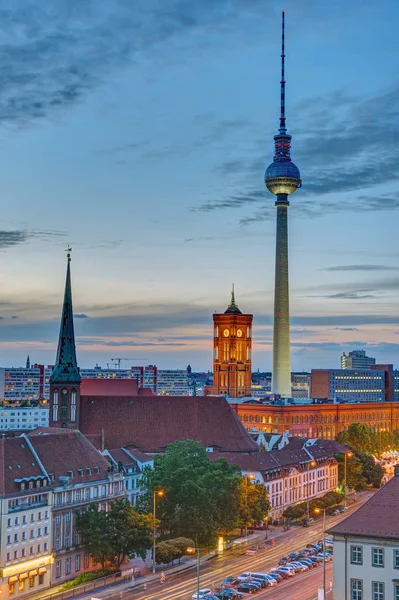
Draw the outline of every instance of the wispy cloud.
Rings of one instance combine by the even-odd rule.
[[[12,230],[8,231],[4,230],[0,230],[0,249],[5,249],[24,243],[35,240],[48,241],[58,237],[66,237],[66,232],[50,230],[49,231],[32,229],[33,230]]]
[[[368,271],[374,271],[378,272],[385,271],[395,271],[399,270],[399,267],[383,265],[363,264],[357,265],[343,265],[327,267],[323,269],[324,271],[335,272],[345,272]]]

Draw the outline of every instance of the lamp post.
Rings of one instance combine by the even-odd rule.
[[[200,596],[199,591],[200,593],[200,548],[197,541],[197,548],[189,547],[186,549],[186,553],[191,555],[196,553],[197,551],[197,592],[196,594],[197,600],[199,600]]]
[[[310,466],[314,467],[315,465],[316,467],[316,463],[313,459],[312,461],[308,462],[307,473],[307,520],[309,520],[310,516],[310,492],[309,494],[310,484],[309,480],[310,474]]]
[[[153,495],[153,574],[155,574],[156,570],[156,562],[155,558],[156,552],[156,498],[157,496],[161,497],[165,494],[163,490],[157,490],[159,491],[154,490]]]
[[[249,474],[245,476],[246,485],[245,486],[245,537],[247,537],[248,533],[248,513],[247,515],[248,509],[248,480],[252,480],[256,479],[254,474]]]
[[[353,456],[352,452],[349,452],[344,454],[344,507],[347,508],[347,461],[347,457],[351,458]]]
[[[326,565],[325,544],[326,522],[326,508],[321,509],[316,507],[315,512],[316,514],[320,514],[323,510],[323,600],[325,600],[326,590]]]

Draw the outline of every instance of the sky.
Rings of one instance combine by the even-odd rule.
[[[292,137],[292,158],[300,169],[304,186],[290,198],[289,233],[292,370],[339,366],[341,352],[363,347],[377,362],[399,364],[399,46],[397,42],[399,3],[395,0],[300,0],[127,0],[4,0],[0,13],[0,366],[21,366],[29,353],[32,362],[54,363],[65,278],[67,244],[72,245],[72,276],[77,348],[80,367],[108,364],[114,356],[126,358],[121,364],[156,364],[160,368],[209,369],[212,365],[212,313],[226,310],[233,281],[241,312],[254,314],[253,369],[271,370],[275,234],[274,197],[264,188],[263,173],[273,157],[273,136],[278,129],[281,8],[286,10],[287,128]]]

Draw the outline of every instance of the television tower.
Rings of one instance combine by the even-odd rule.
[[[287,397],[291,397],[290,335],[289,304],[288,249],[288,230],[287,223],[289,202],[287,197],[301,186],[300,172],[296,165],[291,161],[290,152],[291,138],[286,129],[285,104],[285,80],[284,76],[285,58],[285,44],[284,33],[285,23],[283,10],[282,15],[281,89],[281,102],[280,125],[278,134],[274,136],[275,152],[273,161],[265,171],[265,185],[271,193],[277,196],[275,204],[277,211],[276,246],[274,312],[273,347],[272,382],[272,393]]]

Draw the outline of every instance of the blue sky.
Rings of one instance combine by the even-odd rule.
[[[304,187],[292,196],[289,223],[292,333],[292,365],[295,370],[338,365],[341,351],[361,347],[382,362],[399,363],[399,244],[397,236],[399,207],[399,97],[397,28],[399,5],[395,0],[369,1],[269,0],[35,0],[5,0],[0,13],[0,191],[2,220],[0,227],[0,365],[21,365],[29,352],[33,361],[50,363],[55,356],[65,272],[65,246],[73,245],[72,273],[79,363],[83,366],[108,363],[112,355],[173,369],[191,363],[195,370],[211,367],[212,312],[226,309],[233,280],[240,310],[254,313],[254,368],[270,369],[274,271],[275,215],[274,200],[264,187],[263,174],[273,155],[273,135],[277,132],[279,99],[280,10],[286,9],[287,127],[293,138],[292,157],[301,170]]]

